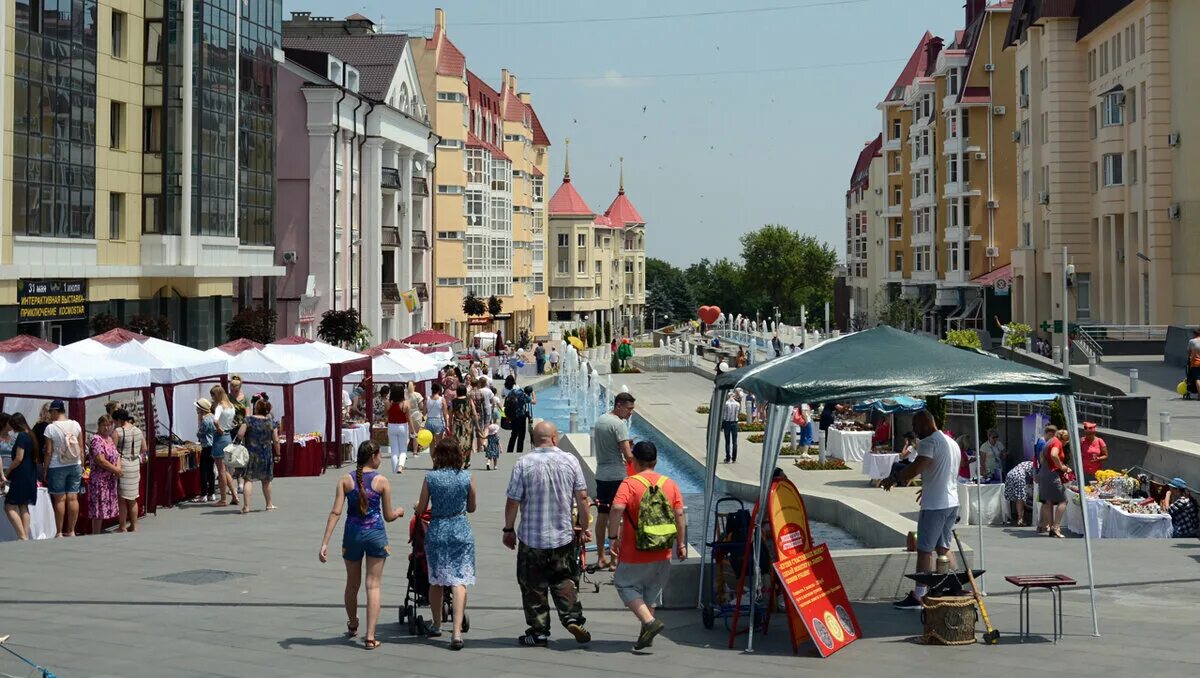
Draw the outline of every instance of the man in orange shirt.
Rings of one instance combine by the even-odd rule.
[[[622,481],[609,512],[609,532],[620,561],[612,580],[623,602],[642,624],[634,650],[640,650],[651,645],[654,637],[663,630],[664,624],[654,617],[655,609],[661,603],[662,593],[669,575],[672,550],[681,561],[687,558],[686,521],[682,496],[675,482],[653,471],[657,461],[657,450],[653,443],[641,441],[632,448],[633,462],[636,473]],[[639,515],[643,500],[649,492],[662,492],[673,512],[675,527],[675,543],[658,550],[641,550],[637,548]]]

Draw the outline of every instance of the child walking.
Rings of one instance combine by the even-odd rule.
[[[488,470],[494,470],[498,465],[498,460],[500,453],[500,444],[498,432],[501,429],[497,423],[491,423],[487,429],[487,437],[485,450],[486,464],[485,468]]]

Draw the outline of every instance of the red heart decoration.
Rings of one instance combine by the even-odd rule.
[[[709,325],[716,323],[721,312],[720,308],[716,306],[701,306],[698,310],[698,317],[704,322]]]

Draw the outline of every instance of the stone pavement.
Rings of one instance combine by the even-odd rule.
[[[599,594],[586,587],[582,595],[594,642],[580,647],[557,628],[550,649],[518,648],[513,640],[525,628],[513,575],[516,557],[500,544],[503,495],[513,457],[504,454],[499,472],[475,471],[480,510],[471,517],[477,539],[479,584],[471,589],[468,607],[472,625],[462,653],[447,651],[448,638],[432,641],[410,637],[394,622],[405,588],[407,522],[390,526],[393,556],[385,571],[384,610],[378,636],[385,645],[370,653],[347,641],[341,599],[345,570],[337,560],[321,565],[316,555],[336,476],[278,479],[275,489],[278,512],[261,512],[261,493],[255,493],[255,512],[243,517],[231,509],[189,505],[161,512],[141,523],[141,533],[0,545],[5,577],[0,580],[0,635],[11,634],[8,646],[62,676],[345,676],[379,672],[408,676],[684,676],[729,675],[764,676],[832,670],[844,675],[884,676],[952,669],[997,676],[1051,666],[1060,675],[1108,675],[1153,667],[1158,675],[1194,675],[1200,666],[1194,650],[1195,611],[1200,601],[1200,542],[1100,542],[1097,547],[1103,639],[1092,639],[1084,592],[1066,594],[1067,636],[1060,644],[1016,642],[1016,596],[990,595],[989,611],[1003,633],[1001,646],[925,647],[909,642],[921,630],[917,613],[893,610],[886,601],[855,604],[865,638],[826,661],[806,653],[794,658],[778,625],[752,655],[726,649],[727,632],[704,630],[695,610],[663,611],[668,629],[645,656],[630,652],[636,623],[622,607],[606,575]],[[1081,575],[1082,542],[1031,538],[1030,533],[988,528],[988,566],[998,572],[1054,571]],[[706,397],[700,383],[669,381],[656,397],[645,384],[662,375],[629,375],[640,409],[672,406],[681,430],[704,421],[693,409]],[[394,485],[397,501],[412,506],[429,456],[420,456]],[[1034,631],[1049,632],[1049,603],[1035,597]],[[0,652],[0,674],[28,675],[28,667]],[[729,469],[753,468],[752,445],[745,443],[745,462]]]
[[[1176,390],[1177,384],[1184,379],[1183,371],[1177,367],[1164,364],[1161,356],[1109,356],[1097,365],[1095,379],[1126,392],[1129,388],[1129,369],[1136,368],[1139,373],[1139,394],[1151,397],[1147,407],[1148,420],[1148,437],[1152,440],[1159,440],[1159,413],[1166,412],[1171,414],[1172,440],[1200,443],[1200,401],[1183,399]],[[1072,366],[1072,372],[1086,375],[1089,369],[1085,366]]]

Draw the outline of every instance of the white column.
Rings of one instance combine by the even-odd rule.
[[[335,128],[325,125],[309,127],[309,205],[308,209],[309,247],[307,252],[299,252],[298,255],[307,257],[309,274],[314,276],[316,291],[319,298],[315,311],[316,317],[333,307],[336,288],[333,271],[336,244],[333,235],[336,210],[340,208],[334,204],[336,177],[333,161]]]
[[[360,234],[362,240],[360,254],[362,271],[360,285],[360,313],[364,324],[370,331],[374,340],[381,340],[383,333],[381,276],[382,266],[382,236],[381,232],[382,212],[382,181],[383,139],[369,137],[364,144],[360,178],[361,199],[363,203],[363,221]]]
[[[193,134],[193,82],[194,78],[193,57],[193,39],[194,5],[193,0],[183,0],[181,16],[183,20],[182,33],[179,43],[182,51],[181,116],[180,142],[182,154],[181,162],[180,225],[180,248],[182,265],[193,265],[197,264],[196,244],[191,232]]]
[[[401,249],[397,264],[399,276],[397,280],[399,288],[402,292],[413,288],[413,249],[412,245],[413,231],[413,196],[412,192],[413,174],[413,152],[408,149],[401,149],[398,155],[401,187],[400,198],[404,207],[400,222]],[[400,319],[400,338],[407,337],[414,333],[412,314],[408,313],[406,308],[400,308],[397,312]]]

